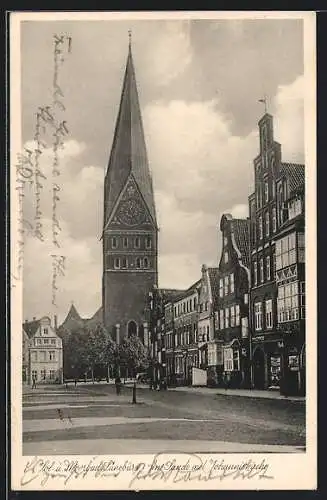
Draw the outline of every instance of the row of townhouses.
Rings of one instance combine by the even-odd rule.
[[[277,389],[286,394],[305,394],[305,170],[302,164],[285,163],[282,159],[281,146],[273,137],[273,117],[267,113],[259,121],[260,152],[254,160],[254,191],[249,197],[249,218],[237,219],[228,214],[221,216],[219,229],[222,250],[217,268],[203,265],[201,279],[184,291],[155,289],[149,294],[151,351],[155,362],[155,377],[166,377],[169,384],[203,384],[262,389]]]

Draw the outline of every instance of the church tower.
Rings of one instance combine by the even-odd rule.
[[[158,231],[152,181],[148,161],[131,47],[130,41],[119,109],[104,187],[104,222],[102,239],[103,245],[103,271],[102,294],[103,318],[104,324],[114,340],[120,344],[125,336],[137,335],[146,344],[148,343],[147,326],[147,308],[149,293],[157,283],[157,259]]]

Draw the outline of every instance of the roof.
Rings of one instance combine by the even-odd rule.
[[[23,324],[23,328],[29,338],[33,337],[37,331],[40,325],[40,320],[34,320],[32,321],[25,321]]]
[[[105,201],[104,228],[131,173],[136,182],[149,211],[154,224],[157,225],[156,220],[152,180],[149,168],[139,101],[131,47],[129,47],[120,104],[109,162],[105,182]]]
[[[217,267],[208,267],[208,274],[210,282],[212,296],[214,301],[219,295],[219,268]]]
[[[91,329],[95,327],[100,323],[102,323],[102,307],[99,308],[94,315],[90,318],[82,318],[78,312],[74,304],[72,304],[67,315],[65,319],[59,328],[59,332],[61,335],[64,330],[70,331],[76,328],[80,328],[87,327]]]
[[[289,163],[282,162],[280,168],[282,175],[284,175],[288,178],[290,194],[302,188],[303,190],[305,183],[305,167],[303,164]]]
[[[232,219],[231,223],[236,245],[241,255],[241,259],[243,264],[248,268],[250,267],[250,223],[249,219]]]

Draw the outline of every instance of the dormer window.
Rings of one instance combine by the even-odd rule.
[[[48,328],[44,328],[43,331],[44,335],[47,335],[48,333]]]

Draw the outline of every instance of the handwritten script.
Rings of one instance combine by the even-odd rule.
[[[99,457],[92,457],[88,462],[84,463],[76,459],[51,460],[35,457],[27,462],[21,481],[22,487],[31,483],[37,483],[41,486],[45,486],[51,479],[61,480],[64,485],[68,485],[72,480],[89,479],[117,478],[122,475],[126,481],[126,485],[131,489],[138,489],[143,481],[151,481],[151,484],[158,482],[166,484],[177,484],[190,483],[198,481],[205,483],[209,481],[220,482],[227,479],[238,480],[265,479],[273,480],[274,476],[268,474],[270,465],[265,459],[257,461],[250,458],[232,462],[224,458],[205,458],[197,454],[185,453],[174,457],[164,454],[157,454],[150,462],[142,461],[135,462],[125,459],[120,461],[116,459],[105,460]]]

